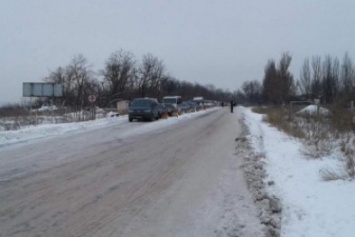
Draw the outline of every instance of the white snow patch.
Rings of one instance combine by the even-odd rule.
[[[120,113],[111,111],[107,113],[106,117],[117,117],[120,115],[118,114]]]
[[[329,182],[322,181],[320,171],[323,169],[336,169],[342,165],[342,155],[334,151],[331,156],[320,159],[308,159],[303,152],[305,148],[301,142],[292,138],[272,127],[262,121],[262,115],[253,113],[250,109],[244,108],[240,108],[246,117],[245,121],[250,131],[250,138],[253,149],[265,155],[265,166],[268,176],[266,182],[270,181],[274,181],[275,185],[268,187],[268,191],[280,198],[283,206],[282,213],[282,219],[281,236],[288,237],[312,236],[327,237],[335,236],[340,237],[353,237],[355,234],[355,207],[354,203],[355,191],[355,182],[351,182],[346,180],[328,181]],[[314,107],[307,108],[314,111]]]
[[[308,105],[308,106],[304,108],[297,112],[297,114],[315,115],[317,115],[318,107],[317,105]],[[319,114],[322,115],[327,115],[331,112],[329,110],[323,107],[319,107]]]
[[[58,108],[54,105],[52,106],[41,106],[40,108],[36,109],[41,112],[44,111],[48,111],[57,110]]]

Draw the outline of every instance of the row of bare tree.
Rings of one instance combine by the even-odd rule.
[[[217,89],[211,85],[202,85],[185,81],[180,81],[168,74],[164,62],[151,54],[145,54],[139,64],[132,53],[121,50],[111,54],[105,63],[104,69],[94,72],[92,68],[85,57],[81,55],[75,56],[67,66],[59,67],[50,73],[44,80],[45,82],[59,83],[63,85],[63,97],[58,99],[55,103],[67,106],[81,108],[89,105],[88,96],[94,94],[97,98],[96,104],[102,107],[112,106],[117,100],[130,100],[137,97],[152,97],[160,99],[164,96],[169,95],[179,95],[186,99],[191,99],[196,96],[201,96],[213,100],[227,101],[232,99],[232,93],[221,89]]]
[[[277,65],[274,60],[269,60],[265,67],[263,82],[256,80],[244,82],[242,86],[242,91],[239,91],[239,97],[244,99],[250,103],[256,103],[283,104],[295,99],[302,100],[308,100],[319,99],[324,103],[331,104],[329,103],[340,102],[344,103],[355,99],[355,66],[346,52],[341,63],[338,58],[328,55],[323,58],[319,56],[314,56],[310,59],[306,57],[300,71],[300,76],[298,80],[295,80],[289,69],[292,59],[290,53],[283,53]]]
[[[345,101],[354,99],[355,85],[355,68],[349,55],[346,52],[341,63],[340,63],[338,58],[329,56],[327,56],[323,59],[319,56],[312,57],[311,62],[308,58],[304,60],[303,66],[301,68],[299,84],[302,92],[307,98],[321,98],[326,103],[332,103],[337,100],[341,100]]]

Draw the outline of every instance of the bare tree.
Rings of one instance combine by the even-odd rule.
[[[195,83],[185,81],[181,81],[167,74],[165,67],[162,61],[150,54],[144,55],[141,64],[138,68],[133,54],[121,50],[111,54],[105,63],[105,68],[98,73],[103,77],[103,81],[99,82],[87,61],[82,55],[75,56],[67,66],[58,68],[49,74],[45,79],[46,81],[64,84],[64,96],[60,103],[71,106],[76,110],[81,109],[89,104],[87,100],[89,94],[96,94],[101,98],[97,104],[101,106],[106,106],[108,102],[116,100],[121,96],[128,99],[132,99],[138,96],[150,96],[160,98],[166,95],[181,95],[186,99],[191,99],[197,96],[201,96],[207,99],[226,100],[234,98],[231,92],[215,88],[213,85],[202,85]]]
[[[94,74],[92,70],[90,65],[88,65],[87,59],[82,55],[77,55],[72,59],[71,63],[67,66],[66,70],[67,74],[67,79],[70,86],[71,91],[73,95],[73,101],[69,101],[72,105],[81,108],[88,103],[86,99],[89,94],[93,93],[89,85],[94,79]]]
[[[72,97],[71,88],[71,84],[68,80],[66,69],[62,67],[58,67],[57,69],[51,72],[50,72],[49,76],[45,77],[44,80],[44,81],[52,83],[61,84],[63,87],[63,95],[61,98],[57,98],[57,102],[60,102],[60,104],[64,104],[66,100],[67,101],[68,101],[73,98]]]
[[[238,103],[243,104],[247,102],[247,100],[244,93],[239,89],[235,91],[234,91],[233,95],[230,95],[229,98],[225,99],[227,100],[225,101],[236,100]]]
[[[326,103],[332,103],[336,97],[338,90],[339,66],[339,62],[337,58],[336,57],[333,61],[330,55],[326,56],[323,62],[322,72],[323,78],[322,76],[322,81],[323,95]]]
[[[323,77],[322,80],[323,95],[326,103],[330,103],[331,102],[333,97],[332,90],[332,61],[330,55],[326,56],[323,63],[322,72]]]
[[[182,98],[188,99],[192,99],[195,95],[194,94],[194,86],[193,84],[189,82],[184,81],[180,83],[179,87],[177,87],[177,91],[175,93],[182,96]],[[175,92],[171,92],[168,94],[172,95]]]
[[[343,58],[343,61],[341,67],[341,88],[345,96],[349,96],[354,89],[355,83],[355,75],[353,63],[347,52],[346,52]]]
[[[310,63],[308,58],[306,58],[302,66],[300,74],[300,85],[302,93],[308,98],[311,94],[311,76]]]
[[[165,77],[166,79],[165,71],[165,67],[162,61],[160,60],[156,57],[150,54],[148,54],[143,56],[142,64],[139,68],[138,73],[139,73],[138,80],[138,87],[140,95],[140,96],[144,97],[148,95],[153,96],[157,96],[160,92],[161,82]]]
[[[275,62],[273,60],[269,60],[269,61],[265,68],[265,73],[263,83],[263,92],[262,94],[265,101],[274,103],[275,104],[280,104],[284,103],[290,99],[295,93],[295,86],[293,76],[289,71],[289,67],[291,63],[292,59],[291,55],[288,53],[283,53],[279,62],[278,67],[275,66]]]
[[[280,92],[277,88],[279,87],[278,77],[277,73],[277,69],[274,61],[273,60],[269,60],[264,70],[265,74],[264,74],[262,95],[263,99],[267,102],[271,102],[275,104],[276,104],[280,103],[279,98],[281,97]]]
[[[281,99],[283,103],[287,101],[290,97],[291,96],[293,96],[295,92],[294,89],[295,88],[294,83],[293,75],[289,72],[289,67],[291,63],[292,59],[292,56],[288,53],[283,53],[280,60],[278,70],[278,74],[280,86],[279,91],[281,88]]]
[[[313,55],[311,65],[312,63],[312,84],[311,82],[312,96],[314,98],[318,98],[321,96],[322,92],[321,78],[322,78],[321,59],[321,57],[319,56],[314,56]]]
[[[338,97],[338,95],[340,88],[340,63],[338,58],[336,56],[333,60],[332,74],[333,80],[333,91],[334,99]]]
[[[252,103],[260,103],[261,101],[262,87],[260,82],[256,80],[254,80],[252,81],[247,82],[249,81],[243,83],[242,88],[245,96],[248,101]]]
[[[63,85],[63,97],[59,99],[62,104],[70,105],[78,108],[83,106],[87,104],[86,98],[90,94],[94,93],[97,89],[96,85],[97,81],[94,77],[94,74],[91,70],[86,58],[82,55],[76,55],[72,60],[70,64],[65,67],[58,67],[57,69],[50,73],[48,77],[44,78],[44,81],[56,83],[59,83]]]
[[[175,78],[172,77],[168,77],[161,81],[160,87],[162,92],[162,96],[170,95],[179,94],[180,85],[179,81]],[[193,87],[193,85],[190,86]]]
[[[107,103],[111,101],[122,97],[122,95],[127,96],[133,89],[134,82],[136,75],[136,69],[134,56],[132,53],[123,51],[122,49],[111,54],[107,61],[105,63],[105,69],[101,70],[100,73],[103,77],[104,81],[108,88],[107,87],[108,92],[105,98]]]

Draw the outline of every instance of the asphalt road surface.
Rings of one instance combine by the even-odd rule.
[[[261,236],[255,210],[245,184],[235,151],[235,138],[240,134],[240,125],[236,114],[231,114],[228,109],[217,109],[188,120],[154,131],[130,134],[154,123],[126,123],[81,133],[65,135],[40,140],[27,144],[9,146],[0,149],[0,237],[40,237],[123,236],[127,237],[212,236]]]

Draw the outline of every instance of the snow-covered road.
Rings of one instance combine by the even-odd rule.
[[[237,113],[231,115],[227,109],[215,109],[188,118],[180,117],[178,122],[168,122],[178,118],[150,123],[115,123],[78,133],[72,133],[28,143],[8,146],[0,147],[0,237],[33,236],[148,236],[205,236],[262,236],[254,205],[246,186],[240,166],[242,161],[235,156],[235,139],[241,131]]]

